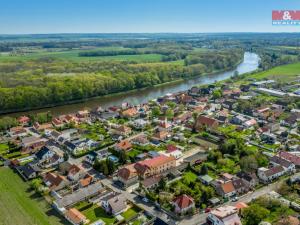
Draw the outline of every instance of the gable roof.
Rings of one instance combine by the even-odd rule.
[[[133,177],[137,176],[137,172],[134,166],[136,164],[132,164],[128,165],[120,169],[119,168],[118,175],[118,176],[124,179],[125,180],[127,180]]]
[[[199,115],[196,122],[197,126],[205,125],[206,126],[211,127],[215,125],[218,125],[218,121],[212,118],[201,115]]]
[[[288,152],[282,151],[279,152],[279,157],[283,158],[289,161],[298,166],[300,165],[300,157],[296,155],[292,154]]]
[[[51,151],[48,147],[44,146],[41,148],[42,149],[38,151],[35,155],[37,158],[41,160],[43,157],[45,155],[49,152]]]
[[[184,209],[190,207],[193,203],[194,205],[194,199],[191,197],[185,194],[184,194],[180,196],[179,196],[173,200],[173,203],[177,205],[180,209]]]
[[[64,177],[59,175],[60,174],[56,174],[51,172],[49,174],[48,172],[44,178],[44,181],[47,185],[51,187],[55,187],[59,186],[61,182],[65,180],[65,178]]]
[[[235,190],[234,186],[233,185],[232,181],[229,181],[225,183],[220,185],[223,192],[223,193],[228,194],[226,193],[234,192]]]
[[[126,199],[124,195],[120,194],[121,195],[118,195],[108,200],[108,204],[109,204],[112,210],[115,214],[120,212],[126,208],[127,207],[126,203]]]
[[[270,159],[270,161],[274,163],[282,166],[286,168],[290,167],[293,163],[283,158],[276,156],[272,156]]]
[[[277,174],[284,171],[284,168],[283,167],[279,165],[280,166],[275,166],[269,169],[264,172],[267,177],[269,177],[273,175]]]
[[[75,208],[73,208],[69,209],[66,213],[66,215],[69,219],[70,220],[75,224],[80,224],[81,222],[86,220],[86,217],[79,211]]]
[[[116,144],[116,147],[119,149],[123,150],[127,150],[131,148],[132,148],[132,144],[127,140],[122,140],[122,141]]]

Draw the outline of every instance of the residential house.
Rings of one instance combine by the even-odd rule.
[[[278,156],[288,161],[289,161],[294,164],[296,168],[300,168],[300,156],[297,156],[297,155],[290,152],[280,151],[278,154]]]
[[[176,160],[173,156],[169,157],[164,155],[160,155],[156,157],[151,159],[147,159],[143,161],[141,161],[135,164],[134,167],[139,175],[145,178],[148,177],[155,175],[162,174],[175,167],[176,165]]]
[[[149,122],[143,119],[137,119],[133,121],[132,124],[134,127],[134,128],[139,129],[144,129],[149,123]]]
[[[73,164],[70,168],[67,175],[68,179],[72,181],[77,181],[82,178],[86,175],[86,173],[82,167],[77,165]]]
[[[234,178],[232,181],[232,183],[234,187],[237,194],[242,194],[248,192],[250,189],[250,187],[245,183],[243,179],[239,178]]]
[[[171,156],[175,158],[176,160],[182,157],[183,155],[182,151],[178,150],[173,150],[175,151],[166,151],[168,152],[162,154],[165,154],[167,156]]]
[[[176,124],[180,124],[184,123],[189,119],[192,117],[192,113],[190,112],[185,112],[173,118],[173,120]]]
[[[258,179],[255,173],[249,173],[242,171],[241,171],[237,173],[237,177],[241,178],[248,187],[252,189],[258,184]]]
[[[118,143],[116,143],[115,148],[117,151],[129,151],[132,147],[132,143],[131,145],[130,141],[126,140],[123,140]]]
[[[274,144],[276,141],[277,140],[276,135],[275,135],[272,133],[267,132],[263,132],[260,137],[261,137],[261,140],[269,144]]]
[[[132,129],[131,128],[124,125],[122,125],[118,127],[112,132],[115,134],[121,135],[124,136],[128,136],[132,131]]]
[[[76,208],[72,208],[66,211],[68,212],[65,213],[65,217],[71,224],[76,225],[81,225],[86,223],[87,222],[87,218],[78,210]]]
[[[229,99],[227,100],[225,100],[222,104],[223,107],[229,110],[232,110],[236,108],[237,102],[235,100]]]
[[[56,191],[61,189],[65,187],[69,184],[68,180],[63,176],[56,173],[50,172],[44,176],[43,181],[46,185],[51,191]]]
[[[225,198],[231,197],[235,195],[236,193],[236,191],[233,185],[233,182],[232,181],[229,181],[225,182],[221,182],[217,185],[216,190],[217,193],[221,196]]]
[[[241,125],[247,121],[248,119],[241,115],[236,115],[238,116],[234,116],[230,121],[230,123],[238,125]]]
[[[21,126],[17,126],[19,127],[14,127],[10,128],[9,133],[10,136],[13,137],[20,137],[20,138],[24,137],[28,135],[27,130]]]
[[[131,140],[132,143],[137,145],[144,146],[149,144],[149,142],[146,136],[144,135],[140,135],[136,137]]]
[[[18,118],[18,123],[23,126],[28,125],[30,121],[30,118],[26,116],[22,116]]]
[[[27,163],[29,164],[23,165],[16,167],[17,172],[26,180],[30,180],[36,178],[37,176],[37,172],[33,167],[31,163]]]
[[[135,107],[131,107],[133,108],[129,108],[121,112],[120,111],[120,116],[126,118],[134,118],[138,116],[139,114],[139,113]]]
[[[256,108],[258,109],[254,110],[253,115],[254,116],[259,118],[260,119],[266,120],[269,116],[271,111],[270,108],[271,107],[259,107],[261,108]]]
[[[165,118],[165,120],[159,123],[158,128],[159,131],[171,131],[172,125],[171,123],[167,121],[167,118]]]
[[[185,213],[190,212],[195,208],[195,203],[193,198],[185,194],[184,194],[180,196],[179,196],[172,201],[173,206],[174,204],[175,210],[174,208],[175,213],[181,214]]]
[[[271,168],[267,168],[263,167],[259,168],[257,174],[258,172],[258,177],[261,181],[263,183],[267,183],[271,182],[275,179],[276,179],[285,174],[285,170],[282,166],[278,165]]]
[[[35,122],[33,126],[33,128],[37,131],[41,132],[47,129],[52,129],[53,127],[54,126],[50,123],[39,124],[38,122]]]
[[[127,207],[127,201],[124,195],[117,193],[113,193],[113,194],[106,197],[101,200],[102,207],[105,209],[108,214],[116,216],[120,214],[125,211],[126,211]]]
[[[297,123],[300,119],[300,113],[296,112],[297,113],[291,113],[290,116],[289,116],[282,121],[281,121],[283,125],[293,128],[295,128],[297,125]]]
[[[64,126],[65,124],[63,121],[58,118],[54,118],[52,121],[53,126],[57,128],[60,128]]]
[[[43,147],[46,144],[47,140],[47,139],[35,137],[36,136],[29,136],[31,137],[26,137],[22,139],[22,148],[21,152],[24,153],[33,153],[37,151]]]
[[[280,123],[269,123],[264,126],[265,127],[266,127],[270,133],[273,133],[279,130],[280,128]]]
[[[91,175],[87,174],[86,176],[85,174],[85,177],[79,180],[79,184],[80,188],[83,188],[89,186],[93,181],[93,177]]]
[[[165,141],[169,136],[169,132],[165,130],[161,130],[163,131],[159,131],[154,134],[152,138],[155,140],[161,141]]]
[[[148,190],[155,188],[158,186],[160,181],[161,181],[162,177],[160,176],[154,176],[146,178],[145,179],[141,181],[144,188]]]
[[[270,158],[270,163],[274,166],[279,165],[283,167],[285,171],[285,172],[290,173],[296,172],[295,171],[295,166],[292,162],[278,156],[274,156]]]
[[[238,210],[236,207],[230,206],[223,206],[213,210],[208,214],[207,219],[207,224],[210,225],[242,225],[241,221],[238,215]]]
[[[199,131],[203,129],[203,128],[207,128],[209,130],[214,130],[219,126],[219,122],[215,119],[205,116],[201,115],[199,115],[196,121],[195,128]]]
[[[55,152],[50,150],[48,147],[44,146],[35,154],[35,155],[38,160],[40,161],[44,161],[48,159],[49,159],[55,155]]]
[[[118,179],[122,184],[125,189],[126,188],[135,184],[137,184],[138,180],[138,175],[136,170],[134,166],[136,164],[129,164],[131,165],[127,165],[119,169],[118,172],[117,177],[118,175]]]
[[[247,128],[249,128],[254,126],[258,123],[257,122],[254,118],[252,118],[243,123],[243,126]]]

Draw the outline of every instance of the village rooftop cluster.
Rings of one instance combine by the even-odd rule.
[[[158,219],[161,223],[174,224],[242,224],[243,216],[243,209],[249,207],[252,201],[262,196],[280,200],[297,212],[300,208],[299,203],[287,200],[276,192],[275,185],[269,186],[288,178],[293,183],[299,183],[300,177],[297,173],[300,166],[300,145],[299,127],[300,111],[288,104],[286,98],[297,98],[299,93],[295,90],[288,92],[293,83],[287,84],[279,89],[276,80],[250,81],[244,83],[217,83],[193,88],[185,92],[170,94],[140,105],[131,105],[125,102],[120,106],[79,111],[73,114],[63,115],[52,118],[48,122],[40,123],[25,115],[18,118],[19,126],[9,128],[1,137],[1,155],[2,165],[9,166],[14,170],[40,194],[44,196],[55,209],[72,224],[154,224]]]

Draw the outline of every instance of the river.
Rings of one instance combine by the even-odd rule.
[[[182,81],[183,82],[176,82],[158,86],[154,87],[150,87],[145,89],[133,91],[128,93],[101,97],[91,99],[84,102],[41,109],[24,112],[12,113],[1,116],[12,116],[17,117],[21,115],[28,114],[33,114],[41,112],[45,112],[50,111],[54,117],[55,116],[64,114],[73,113],[84,108],[95,108],[99,106],[106,108],[115,105],[121,105],[122,102],[127,102],[136,105],[136,104],[145,103],[150,100],[155,99],[168,93],[174,93],[187,90],[196,85],[207,84],[226,79],[230,77],[234,74],[234,71],[238,71],[240,75],[241,74],[250,72],[255,70],[258,68],[259,60],[259,56],[254,53],[246,52],[244,55],[244,59],[242,63],[238,65],[236,69],[231,71],[225,72],[209,75],[201,76]]]

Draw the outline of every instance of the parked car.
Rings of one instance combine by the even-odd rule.
[[[205,211],[205,213],[209,213],[212,209],[210,208],[206,208]]]
[[[233,199],[232,197],[232,202],[237,202],[239,199],[236,195]]]

